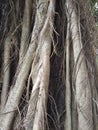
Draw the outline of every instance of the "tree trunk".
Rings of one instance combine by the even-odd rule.
[[[97,103],[97,93],[98,89],[96,83],[97,85],[97,70],[93,51],[91,43],[93,43],[97,41],[95,37],[94,19],[90,11],[89,6],[86,1],[84,2],[80,0],[60,0],[62,1],[56,0],[25,0],[24,2],[21,0],[7,0],[3,1],[0,1],[0,54],[1,57],[0,62],[0,77],[3,77],[3,82],[0,86],[0,104],[0,129],[3,130],[67,130],[97,130],[97,126],[96,123],[98,122],[97,111],[98,108]],[[17,58],[14,57],[16,48],[14,41],[17,37],[17,51],[18,53]],[[90,20],[93,21],[91,25]],[[13,49],[11,52],[11,47]],[[14,62],[18,62],[17,64]]]
[[[73,44],[73,48],[75,68],[74,72],[75,76],[75,82],[74,80],[76,87],[76,99],[78,115],[78,130],[93,130],[93,126],[92,113],[92,104],[91,93],[91,89],[88,75],[87,68],[85,61],[84,53],[82,49],[83,49],[83,47],[81,37],[80,27],[80,23],[79,19],[80,20],[79,16],[76,15],[76,11],[75,9],[74,2],[73,4],[71,0],[69,1],[67,1],[67,5],[66,5],[67,7],[70,21],[69,21],[71,26],[72,40]]]

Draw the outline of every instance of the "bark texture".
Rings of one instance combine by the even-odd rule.
[[[98,95],[97,93],[98,89],[97,85],[98,79],[98,72],[97,66],[95,60],[95,55],[93,51],[94,44],[97,40],[96,37],[96,33],[94,25],[94,19],[92,15],[88,1],[76,0],[24,0],[6,0],[4,1],[0,1],[0,55],[0,113],[0,129],[3,130],[97,130],[98,116],[97,117],[98,111]]]

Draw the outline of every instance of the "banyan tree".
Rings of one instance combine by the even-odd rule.
[[[92,10],[91,2],[97,2],[94,0],[90,1],[86,0],[33,0],[1,0],[0,3],[0,130],[98,130],[98,85],[98,73],[96,61],[96,46],[98,38],[98,35],[95,24],[95,21]]]

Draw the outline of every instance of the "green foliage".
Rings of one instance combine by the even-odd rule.
[[[98,27],[98,8],[94,5],[98,4],[98,1],[96,0],[89,0],[90,2],[91,7],[93,14],[95,18],[96,23],[96,27]]]
[[[95,4],[97,1],[98,0],[89,0],[90,2],[91,7],[93,8]]]

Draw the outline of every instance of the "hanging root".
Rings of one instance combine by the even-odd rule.
[[[47,14],[47,18],[40,34],[39,41],[39,45],[37,50],[36,53],[34,61],[32,65],[32,74],[31,72],[32,77],[33,87],[29,104],[26,119],[24,123],[26,129],[35,130],[35,129],[40,130],[44,130],[45,128],[46,110],[47,101],[48,89],[49,82],[50,68],[50,61],[51,43],[51,38],[50,33],[52,33],[51,31],[53,30],[50,24],[50,22],[53,22],[53,18],[52,17],[54,13],[54,4],[55,4],[52,0],[49,5]]]
[[[10,53],[11,39],[9,36],[8,39],[7,37],[4,43],[4,70],[3,74],[4,72],[3,83],[2,89],[1,100],[1,111],[2,111],[6,102],[8,91],[9,86],[10,74]]]
[[[32,15],[31,17],[32,7],[32,0],[25,0],[25,6],[23,19],[22,32],[21,37],[20,50],[19,55],[20,53],[19,58],[19,64],[22,62],[28,48],[30,33],[31,23],[31,19]]]
[[[8,92],[10,85],[10,75],[11,77],[10,71],[11,57],[12,57],[10,53],[11,51],[11,46],[12,48],[14,43],[14,46],[17,42],[17,38],[14,36],[9,36],[5,39],[4,46],[4,70],[3,74],[4,72],[3,83],[1,97],[1,112],[3,110],[6,103],[7,98],[8,94]]]
[[[65,99],[66,103],[65,101],[66,107],[66,111],[65,126],[65,130],[67,129],[68,130],[72,130],[71,117],[71,92],[70,77],[70,28],[69,23],[68,23],[66,40],[66,95]]]
[[[52,20],[53,23],[53,18],[54,12],[55,2],[52,0],[49,4],[49,8],[48,5],[48,0],[47,3],[48,11],[43,12],[41,11],[43,11],[42,8],[38,8],[36,18],[35,24],[31,39],[32,45],[31,43],[26,54],[22,65],[20,71],[18,75],[14,86],[11,90],[6,104],[4,109],[2,113],[8,113],[1,116],[0,117],[0,125],[1,129],[5,130],[9,130],[14,117],[15,111],[16,110],[18,105],[19,105],[20,99],[24,90],[25,83],[30,69],[31,64],[35,55],[37,45],[36,44],[38,36],[40,34],[38,45],[40,45],[41,48],[40,53],[40,58],[42,65],[41,70],[38,71],[41,73],[41,76],[36,77],[36,81],[33,86],[36,85],[37,80],[40,79],[40,83],[38,80],[39,87],[38,95],[37,104],[35,104],[36,109],[34,119],[34,124],[33,129],[36,130],[34,129],[40,130],[43,125],[44,128],[44,120],[45,114],[46,102],[48,90],[49,81],[50,67],[50,57],[51,45],[51,41],[50,32],[51,34],[53,30],[48,22]],[[39,23],[39,14],[42,13],[43,13],[43,16],[40,20],[41,23]],[[47,12],[47,17],[45,23],[44,22],[46,16],[45,13]],[[43,118],[43,123],[39,125],[40,122]],[[43,9],[44,7],[47,11],[46,5],[46,2],[45,4],[45,8],[43,5]],[[41,109],[43,112],[43,114],[41,114],[40,110]],[[38,32],[40,32],[40,30],[42,27],[41,33]],[[42,77],[42,79],[39,78]],[[38,11],[39,9],[39,13]],[[42,16],[42,14],[40,15]],[[37,29],[37,33],[36,31]],[[37,34],[37,38],[36,36]],[[32,95],[31,96],[32,98]],[[40,106],[40,109],[39,108]]]
[[[71,36],[73,45],[74,61],[76,68],[76,72],[74,73],[76,73],[75,77],[76,75],[76,80],[73,82],[75,82],[76,90],[76,99],[78,115],[78,129],[81,130],[92,130],[93,128],[92,111],[92,106],[91,93],[91,89],[88,75],[87,68],[84,56],[84,52],[82,52],[81,56],[80,54],[81,50],[83,47],[81,36],[80,25],[79,17],[81,16],[77,16],[75,8],[75,5],[73,6],[72,0],[67,0],[67,6],[68,14],[69,14],[68,16],[70,20],[69,23],[70,21],[70,26],[72,35]]]

